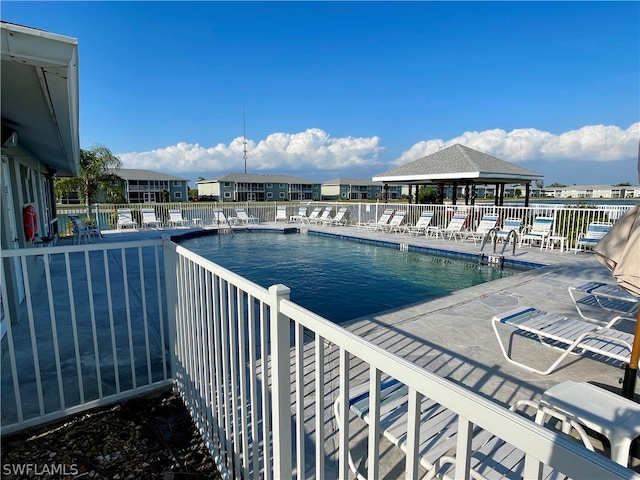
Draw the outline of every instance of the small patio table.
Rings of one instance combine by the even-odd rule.
[[[583,425],[605,436],[610,441],[611,449],[611,459],[624,466],[628,466],[631,445],[634,439],[640,436],[640,405],[620,395],[584,382],[565,381],[554,386],[543,393],[541,404],[573,418]],[[536,423],[543,423],[544,411],[540,410],[536,419]],[[562,429],[571,429],[567,422]]]

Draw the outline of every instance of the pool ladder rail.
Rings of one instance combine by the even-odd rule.
[[[513,248],[512,255],[515,256],[515,250],[516,246],[517,234],[514,230],[510,230],[506,237],[500,253],[496,255],[497,239],[497,234],[501,229],[498,227],[493,227],[484,237],[481,246],[478,259],[479,263],[484,264],[485,256],[483,252],[488,239],[491,239],[493,246],[493,253],[486,255],[486,264],[495,267],[504,268],[504,253],[507,246],[508,245],[512,235],[514,236],[513,241]]]

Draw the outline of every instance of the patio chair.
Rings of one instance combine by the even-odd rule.
[[[452,478],[456,458],[450,453],[458,441],[458,415],[425,395],[420,402],[418,424],[418,455],[420,466],[428,472],[423,478]],[[514,479],[522,480],[525,457],[524,453],[493,434],[479,427],[475,427],[472,432],[470,459],[470,478],[477,480],[489,478]],[[379,401],[379,430],[386,439],[406,454],[408,433],[409,405],[408,387],[395,379],[386,379],[380,384]],[[554,425],[549,420],[561,421],[567,426],[564,431],[572,433],[569,427],[573,427],[586,448],[593,451],[594,447],[585,430],[578,422],[556,410],[529,400],[519,400],[508,409],[543,424]],[[370,418],[370,390],[368,383],[356,387],[350,391],[349,408],[355,415],[368,424],[376,419]],[[366,474],[360,472],[349,451],[348,463],[351,470],[359,480],[367,479]],[[339,396],[334,403],[333,410],[338,426],[343,413]],[[552,478],[553,469],[543,464],[543,478]],[[456,479],[465,477],[456,471]],[[533,412],[526,416],[525,411]]]
[[[282,207],[278,206],[276,210],[275,222],[281,221],[288,222],[289,219],[287,215],[287,208],[283,206]]]
[[[401,233],[406,229],[405,220],[408,212],[401,210],[395,212],[389,223],[385,226],[381,227],[384,231],[386,229],[387,232],[390,233],[394,232]]]
[[[574,304],[579,315],[583,318],[587,320],[601,323],[604,322],[606,327],[612,327],[617,321],[625,318],[633,321],[637,315],[640,304],[640,298],[634,296],[623,289],[616,285],[593,281],[587,281],[576,285],[572,285],[568,287],[569,294]],[[606,311],[609,315],[613,314],[612,318],[604,319],[599,315]],[[587,311],[592,312],[597,312],[598,316],[588,316]]]
[[[81,219],[79,215],[75,214],[68,214],[68,217],[71,222],[73,230],[74,236],[74,243],[80,244],[82,239],[85,238],[88,244],[91,240],[91,236],[96,236],[103,239],[101,232],[96,227],[86,225]]]
[[[319,216],[322,211],[322,207],[315,207],[313,211],[310,213],[308,217],[305,217],[301,218],[301,223],[306,223],[308,224],[315,223]]]
[[[445,235],[449,241],[452,237],[456,242],[458,237],[462,238],[462,231],[467,221],[468,217],[468,213],[455,213],[449,223],[445,228],[438,228],[431,230],[434,236],[441,236],[444,241]]]
[[[379,229],[383,229],[386,228],[389,222],[395,213],[395,209],[385,209],[380,217],[377,221],[371,221],[363,223],[358,223],[357,226],[362,227],[370,231],[375,231]]]
[[[605,327],[578,319],[570,318],[529,307],[523,306],[494,316],[492,320],[492,326],[504,358],[509,362],[531,372],[546,375],[555,370],[565,357],[571,354],[584,355],[587,351],[608,359],[616,360],[628,364],[634,336],[628,333]],[[499,333],[497,328],[499,324],[508,326],[536,337],[544,345],[558,349],[563,353],[545,369],[539,369],[514,360],[508,352]]]
[[[341,207],[333,218],[328,219],[320,221],[322,224],[328,226],[343,226],[347,224],[347,219],[345,218],[348,208],[346,207]]]
[[[161,227],[162,223],[156,218],[156,214],[154,208],[143,208],[141,210],[142,220],[142,224],[143,228],[147,228],[153,226],[157,227]]]
[[[476,245],[478,240],[482,241],[495,227],[498,220],[498,215],[484,215],[481,219],[475,231],[467,231],[462,233],[463,237],[460,239],[464,241],[468,238],[472,238]]]
[[[426,234],[427,228],[429,227],[434,215],[434,211],[423,211],[417,221],[415,225],[407,225],[405,232],[412,236],[417,236],[422,234]]]
[[[236,216],[234,217],[230,217],[229,219],[232,223],[237,224],[244,224],[246,225],[251,224],[255,224],[259,223],[259,219],[252,215],[248,215],[244,208],[235,208]]]
[[[327,221],[331,221],[333,219],[330,217],[332,210],[333,212],[333,207],[328,206],[324,208],[321,215],[313,218],[310,217],[308,220],[308,223],[316,224],[316,225]]]
[[[303,218],[307,218],[307,208],[305,207],[299,207],[298,212],[297,214],[293,215],[290,216],[289,221],[294,222],[302,223]]]
[[[591,222],[588,226],[586,232],[581,232],[578,236],[574,250],[574,255],[580,250],[585,250],[588,248],[593,248],[610,230],[613,226],[613,224],[609,222]]]
[[[506,218],[503,223],[502,228],[496,232],[496,241],[510,241],[510,235],[515,243],[519,241],[520,230],[522,225],[522,218]]]
[[[214,210],[213,215],[212,225],[218,228],[227,228],[231,229],[232,228],[231,224],[229,220],[221,209],[216,209],[218,210]]]
[[[530,245],[534,242],[540,242],[540,249],[543,249],[545,241],[550,234],[553,223],[553,218],[549,217],[536,217],[533,223],[520,238],[519,247],[521,247],[526,240]]]
[[[168,222],[169,226],[184,226],[189,227],[189,222],[185,219],[184,219],[180,210],[173,209],[168,210],[169,218]]]
[[[117,212],[118,217],[117,222],[117,230],[121,230],[124,228],[138,228],[138,223],[132,218],[132,214],[131,209],[118,209]]]

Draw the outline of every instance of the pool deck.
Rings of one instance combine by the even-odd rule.
[[[511,247],[505,251],[505,259],[546,265],[522,273],[455,292],[445,297],[353,320],[344,325],[347,329],[388,350],[502,405],[509,405],[520,399],[538,399],[544,391],[565,380],[592,382],[619,391],[619,382],[624,373],[620,364],[586,356],[569,356],[552,374],[542,376],[507,363],[501,353],[491,325],[491,318],[496,314],[524,305],[537,307],[551,312],[577,317],[577,312],[568,293],[568,287],[587,280],[616,283],[609,271],[597,261],[592,253],[552,250],[542,250],[538,247],[522,246],[512,256]],[[263,229],[279,229],[297,227],[302,230],[319,231],[332,234],[446,250],[476,256],[481,248],[470,240],[462,242],[431,237],[369,231],[354,227],[330,227],[275,223],[264,223],[240,228]],[[511,340],[518,359],[527,364],[541,366],[549,364],[559,353],[529,338],[513,335]],[[104,242],[152,238],[168,234],[175,235],[195,229],[148,229],[124,232],[104,231]],[[394,449],[388,449],[389,476],[404,464]],[[633,333],[634,322],[621,321],[615,327]],[[509,342],[510,329],[505,327],[505,339]],[[380,272],[380,280],[384,282],[384,272]],[[484,253],[492,251],[491,246],[487,246]],[[326,392],[332,398],[336,391]]]

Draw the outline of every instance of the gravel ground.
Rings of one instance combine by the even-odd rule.
[[[78,478],[109,479],[217,479],[221,478],[181,400],[170,391],[165,392],[86,412],[60,423],[19,433],[2,439],[0,478],[5,479],[22,478],[56,479]]]

